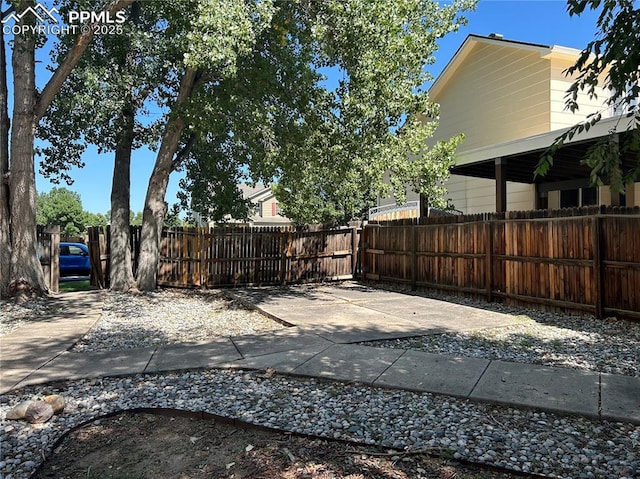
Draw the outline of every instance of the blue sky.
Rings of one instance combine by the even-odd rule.
[[[446,65],[468,34],[488,35],[493,32],[501,34],[507,39],[551,45],[559,45],[581,49],[594,37],[596,31],[595,24],[596,16],[591,12],[587,12],[580,17],[570,18],[566,11],[566,2],[553,0],[524,1],[480,0],[477,10],[468,14],[468,25],[456,33],[448,36],[440,41],[440,47],[436,55],[436,62],[429,70],[435,78]],[[106,213],[110,208],[110,194],[113,169],[113,154],[99,155],[93,148],[84,155],[85,168],[72,170],[71,174],[75,181],[72,186],[61,185],[79,193],[85,210],[97,213]],[[147,150],[138,150],[132,158],[131,209],[136,212],[142,210],[148,182],[155,158],[155,153]],[[176,202],[175,196],[178,188],[179,174],[174,173],[171,177],[166,199],[169,204]],[[37,174],[36,183],[38,192],[48,192],[54,185]],[[43,77],[44,69],[39,68],[38,84],[42,85],[47,79]]]

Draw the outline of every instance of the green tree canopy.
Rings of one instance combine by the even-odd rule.
[[[53,187],[48,193],[40,193],[37,198],[36,213],[37,219],[37,223],[43,225],[56,225],[60,226],[61,234],[71,236],[78,236],[84,233],[86,216],[83,210],[81,199],[79,194],[64,188]]]
[[[610,110],[623,113],[616,126],[609,131],[609,135],[603,138],[590,148],[583,162],[591,168],[590,180],[593,185],[609,184],[613,192],[623,192],[625,185],[636,181],[640,176],[640,111],[638,107],[640,62],[640,9],[633,0],[567,0],[568,15],[581,15],[586,9],[599,10],[596,37],[583,50],[575,65],[568,69],[567,74],[578,74],[566,96],[566,108],[573,112],[579,110],[578,98],[579,92],[586,92],[590,98],[597,98],[596,87],[603,86],[610,94],[605,103]],[[559,148],[578,134],[589,129],[603,119],[602,111],[588,115],[585,120],[575,125],[555,140],[554,144],[543,154],[536,168],[536,175],[544,176],[553,165],[553,159]],[[635,167],[624,169],[621,160],[621,155],[632,155],[637,159]],[[620,132],[628,132],[622,142],[619,136]]]
[[[459,0],[446,7],[433,0],[350,1],[307,2],[299,1],[276,2],[271,25],[260,33],[251,52],[237,58],[237,75],[226,76],[210,90],[213,101],[198,105],[199,115],[208,111],[206,131],[200,133],[197,140],[206,145],[186,162],[187,174],[183,186],[190,194],[191,205],[202,217],[221,216],[219,205],[242,207],[233,184],[247,175],[250,180],[276,184],[275,191],[285,214],[298,223],[316,222],[343,223],[362,214],[377,196],[393,193],[402,202],[407,184],[427,197],[430,204],[444,206],[443,188],[459,137],[438,144],[436,148],[427,149],[424,142],[435,130],[436,122],[421,119],[438,117],[438,106],[430,103],[424,85],[431,77],[426,69],[433,61],[438,39],[464,22],[459,12],[475,7],[473,1]],[[337,85],[327,85],[328,74],[338,78]],[[389,172],[390,182],[384,180],[384,172]],[[217,184],[217,189],[206,188],[207,184]]]

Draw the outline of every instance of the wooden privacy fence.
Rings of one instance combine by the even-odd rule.
[[[289,228],[267,227],[263,228],[183,228],[163,230],[160,248],[160,260],[158,272],[158,285],[182,287],[206,287],[279,284],[298,282],[346,279],[353,278],[357,266],[359,233],[355,228],[306,232],[295,232]],[[89,243],[92,268],[92,284],[101,288],[109,285],[109,246],[110,228],[89,228]],[[140,227],[131,227],[131,244],[134,272],[137,268],[140,243]]]
[[[640,319],[640,208],[591,208],[560,211],[526,212],[435,218],[424,221],[401,221],[367,225],[362,232],[361,262],[364,279],[397,283],[482,296],[491,301],[497,298],[511,304],[537,304],[549,307],[590,312],[601,318],[608,313]]]

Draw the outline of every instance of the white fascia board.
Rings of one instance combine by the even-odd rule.
[[[565,127],[564,129],[556,130],[545,133],[503,143],[479,148],[467,151],[461,151],[456,154],[456,166],[460,166],[519,154],[548,148],[554,141],[558,137],[570,129]],[[612,130],[622,132],[626,130],[628,120],[622,116],[603,119],[587,131],[575,135],[571,141],[564,142],[570,144],[605,136]]]

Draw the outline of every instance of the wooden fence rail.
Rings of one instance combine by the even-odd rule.
[[[640,318],[640,209],[606,209],[570,210],[571,216],[533,212],[497,216],[492,215],[436,218],[430,221],[401,221],[367,225],[362,232],[361,255],[363,278],[367,280],[391,282],[481,296],[490,301],[498,298],[510,304],[536,304],[564,310],[586,311],[602,317],[608,314]]]
[[[161,240],[158,285],[182,287],[209,287],[278,284],[353,278],[357,266],[358,232],[355,228],[306,232],[296,232],[289,228],[268,227],[264,228],[188,228],[164,229]],[[92,268],[92,285],[105,288],[109,283],[109,246],[110,228],[89,228],[89,243]],[[131,227],[131,245],[134,273],[137,269],[140,244],[140,227]]]

